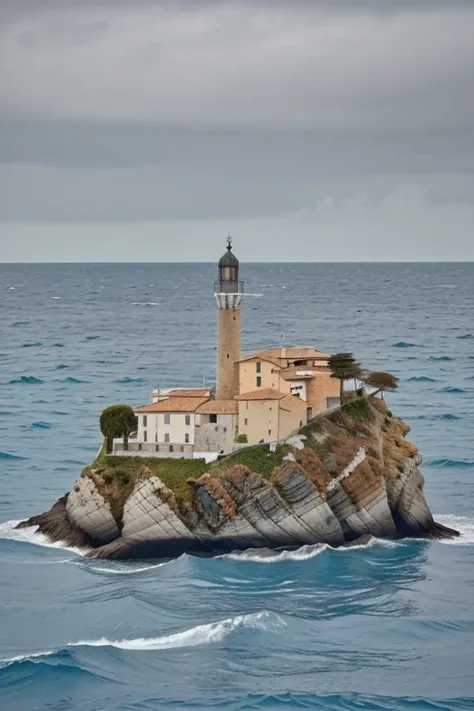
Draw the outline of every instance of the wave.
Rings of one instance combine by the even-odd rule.
[[[97,335],[94,336],[88,336],[84,339],[87,341],[92,341],[97,340],[101,337]]]
[[[26,384],[31,385],[38,384],[42,384],[45,382],[44,381],[38,378],[31,376],[21,376],[21,377],[14,379],[9,382],[10,385],[19,384]]]
[[[145,383],[148,381],[144,378],[135,378],[125,377],[118,380],[113,381],[118,384],[138,384]]]
[[[38,527],[34,526],[26,528],[17,529],[16,527],[22,520],[11,520],[0,524],[0,539],[10,540],[22,543],[27,543],[49,548],[55,548],[63,550],[67,550],[83,557],[87,551],[68,546],[65,542],[53,542],[45,535],[38,532]]]
[[[186,630],[172,634],[158,637],[112,640],[104,637],[96,640],[86,640],[70,643],[63,649],[32,653],[11,658],[0,660],[0,668],[17,663],[22,663],[37,659],[47,658],[59,654],[64,654],[68,649],[80,647],[110,647],[130,651],[155,651],[198,646],[220,642],[232,633],[240,628],[253,629],[271,632],[283,631],[286,627],[284,620],[275,613],[264,611],[256,613],[236,616],[216,622],[196,626]]]
[[[426,376],[413,376],[406,381],[409,382],[437,382],[436,379]]]
[[[60,381],[60,382],[72,384],[83,384],[87,382],[80,379],[69,376],[69,377],[66,378]]]
[[[30,321],[17,321],[11,324],[12,329],[13,328],[26,326],[30,324]]]
[[[129,562],[110,561],[110,565],[105,565],[103,560],[100,565],[97,565],[94,560],[88,560],[86,561],[66,561],[68,562],[94,573],[113,575],[131,575],[146,572],[160,568],[168,564],[168,562],[159,563],[147,565],[139,565]]]
[[[11,461],[18,460],[16,461],[26,460],[26,458],[18,455],[14,455],[6,452],[0,451],[0,460],[6,460]]]
[[[67,369],[71,366],[69,366],[65,364],[59,364],[54,368],[57,370],[62,370]]]
[[[416,344],[410,343],[412,342],[401,341],[393,344],[392,343],[392,347],[397,348],[407,348],[416,347]]]
[[[295,550],[288,550],[278,551],[266,548],[260,549],[249,549],[245,551],[236,551],[232,553],[219,556],[217,557],[223,559],[228,559],[241,562],[251,562],[267,564],[285,562],[289,561],[298,562],[309,560],[325,552],[338,553],[347,553],[359,549],[366,549],[375,545],[379,545],[385,547],[396,547],[400,545],[397,541],[393,541],[384,539],[378,539],[374,537],[364,544],[335,548],[325,543],[320,543],[309,545],[305,545]]]
[[[54,426],[53,424],[45,421],[39,421],[32,423],[31,428],[44,430],[53,428]]]
[[[458,340],[469,340],[474,339],[474,335],[470,333],[468,333],[457,337]]]
[[[161,303],[155,302],[132,302],[132,306],[159,306],[160,304]]]
[[[425,462],[429,465],[436,468],[443,468],[447,467],[452,468],[467,468],[474,467],[474,460],[470,459],[459,459],[439,458],[441,459],[428,460]]]
[[[66,347],[65,344],[59,342],[52,344],[52,347],[57,348],[64,348]]]
[[[450,362],[454,360],[454,358],[449,356],[443,355],[445,356],[430,356],[429,360],[437,361],[442,362]]]
[[[405,418],[411,420],[434,421],[437,420],[453,421],[462,419],[461,416],[456,415],[452,413],[445,413],[437,415],[422,415]]]
[[[34,342],[30,343],[25,343],[21,345],[21,348],[28,348],[39,347],[43,345],[41,342]]]
[[[465,390],[461,388],[452,386],[447,386],[438,391],[438,392],[442,393],[455,394],[460,394],[465,393]]]
[[[448,514],[443,515],[434,515],[434,519],[441,524],[459,531],[460,534],[460,538],[441,540],[440,542],[444,544],[453,545],[470,545],[474,544],[474,519],[464,516],[459,516]]]

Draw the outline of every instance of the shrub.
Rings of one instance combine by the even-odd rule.
[[[248,438],[247,434],[240,434],[236,436],[235,441],[237,443],[248,443]]]

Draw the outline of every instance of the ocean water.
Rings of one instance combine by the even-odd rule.
[[[2,711],[65,710],[91,711],[177,709],[474,709],[474,264],[334,265],[316,264],[242,265],[247,291],[261,296],[247,297],[243,309],[243,339],[246,350],[285,342],[306,343],[328,351],[353,350],[367,368],[392,370],[400,379],[400,391],[389,398],[391,408],[412,426],[411,438],[425,455],[426,494],[437,519],[462,531],[457,542],[376,542],[366,547],[336,551],[324,546],[308,546],[292,552],[253,551],[216,558],[183,557],[170,561],[107,562],[87,560],[76,551],[52,544],[33,530],[14,531],[14,522],[46,509],[71,487],[82,467],[92,459],[101,443],[97,422],[102,408],[113,402],[146,403],[152,387],[212,383],[215,369],[215,306],[212,294],[215,265],[0,265],[0,707]]]

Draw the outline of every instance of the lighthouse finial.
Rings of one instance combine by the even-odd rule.
[[[227,239],[227,250],[230,251],[231,251],[232,247],[232,237],[229,231]]]

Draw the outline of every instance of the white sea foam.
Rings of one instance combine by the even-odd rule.
[[[44,534],[37,532],[38,526],[16,529],[16,526],[22,521],[18,520],[12,520],[0,524],[0,539],[13,540],[19,542],[28,543],[44,547],[55,548],[70,551],[83,557],[88,550],[83,550],[69,546],[64,542],[53,542]]]
[[[245,551],[222,555],[220,558],[230,559],[241,562],[276,563],[287,561],[294,561],[299,562],[311,559],[327,551],[344,554],[359,549],[366,549],[376,545],[389,548],[397,547],[401,542],[384,539],[371,538],[367,543],[348,547],[333,547],[327,544],[318,543],[313,545],[304,545],[296,550],[284,550],[279,552],[268,549],[249,549]]]
[[[108,646],[131,651],[147,651],[169,649],[202,645],[221,641],[235,630],[241,628],[255,629],[273,632],[281,631],[286,627],[286,623],[275,613],[264,611],[247,615],[242,615],[216,622],[197,626],[174,634],[153,638],[141,638],[126,640],[112,641],[106,638],[82,641],[68,645],[72,647],[83,646],[101,647]]]
[[[83,647],[110,647],[130,651],[154,651],[196,646],[210,644],[221,641],[238,629],[252,629],[270,632],[280,632],[285,629],[286,623],[281,617],[274,613],[266,611],[256,613],[237,616],[213,623],[196,626],[178,633],[158,637],[146,638],[126,639],[114,641],[104,637],[96,640],[85,640],[68,644],[66,648]],[[51,656],[60,650],[53,651],[48,651],[36,653],[0,660],[0,668],[17,662],[28,661]]]
[[[453,539],[447,539],[440,541],[444,544],[453,545],[470,545],[474,544],[474,519],[470,517],[450,515],[435,515],[434,519],[441,524],[460,532],[460,537]]]
[[[90,560],[85,564],[81,561],[67,561],[80,567],[89,569],[94,572],[112,575],[131,575],[156,569],[164,566],[168,564],[168,562],[139,566],[132,563],[127,563],[111,562],[110,566],[96,565],[94,561]]]
[[[135,306],[158,306],[161,304],[158,302],[132,302],[132,305]]]

